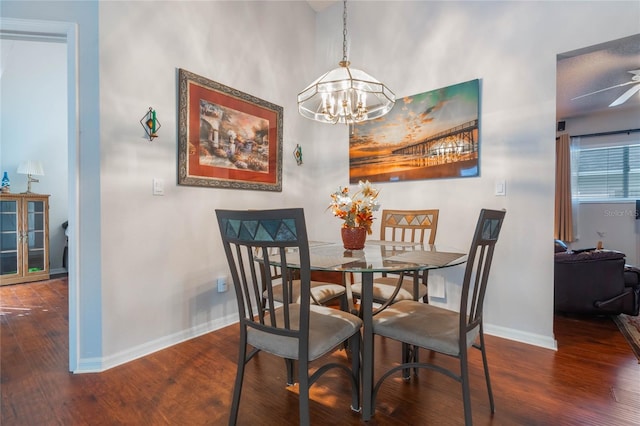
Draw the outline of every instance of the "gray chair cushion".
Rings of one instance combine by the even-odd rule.
[[[356,316],[340,310],[311,304],[310,309],[309,342],[309,361],[315,360],[330,351],[356,332],[362,325],[362,320]],[[279,336],[249,327],[247,334],[247,342],[254,347],[279,356],[290,359],[298,359],[298,339],[285,336]],[[291,304],[290,311],[292,328],[298,329],[299,317],[299,305]],[[283,308],[278,308],[275,315],[279,324],[283,324]],[[265,324],[271,324],[268,314],[265,318]]]
[[[459,316],[457,312],[418,302],[405,300],[395,303],[373,317],[373,333],[424,348],[455,356],[459,355],[458,331],[459,327]],[[468,336],[467,347],[470,347],[480,332],[477,326]]]
[[[399,277],[389,276],[385,277],[379,277],[374,279],[373,290],[373,300],[379,302],[383,302],[390,299],[397,285]],[[394,301],[407,300],[414,300],[413,295],[413,278],[404,278],[400,289]],[[362,288],[361,283],[355,283],[351,285],[353,295],[360,297],[362,293]],[[417,298],[420,299],[427,294],[427,286],[419,282],[419,293]]]
[[[345,287],[341,285],[331,283],[315,281],[311,281],[311,292],[313,296],[320,304],[324,304],[332,300],[345,294]],[[300,280],[293,280],[292,287],[293,292],[292,299],[295,303],[300,303]],[[283,298],[282,284],[274,284],[273,288],[274,294],[274,300],[283,304],[284,296]],[[266,299],[267,297],[267,293],[266,290],[263,294]]]

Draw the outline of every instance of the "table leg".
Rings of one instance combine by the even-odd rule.
[[[373,372],[374,368],[373,363],[374,337],[372,327],[373,305],[373,272],[362,272],[362,279],[361,304],[360,308],[363,322],[362,364],[362,401],[363,407],[362,414],[364,422],[370,420],[374,413],[374,408],[372,404],[373,378]]]

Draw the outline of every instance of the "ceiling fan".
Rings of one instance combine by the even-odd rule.
[[[624,103],[636,93],[640,91],[640,69],[628,71],[627,72],[633,74],[633,76],[630,81],[599,90],[572,98],[571,100],[574,100],[606,91],[612,89],[629,85],[634,85],[619,97],[610,104],[609,107],[614,107],[620,105]]]

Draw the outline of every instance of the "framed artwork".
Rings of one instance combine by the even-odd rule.
[[[478,79],[462,83],[396,100],[394,107],[387,115],[374,120],[355,124],[350,132],[349,145],[350,183],[357,183],[361,180],[376,182],[402,181],[475,176],[479,176],[479,81]]]
[[[283,108],[250,95],[179,68],[179,112],[178,121],[179,145],[178,184],[182,185],[269,191],[282,191],[282,164]]]

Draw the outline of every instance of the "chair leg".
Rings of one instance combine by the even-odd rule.
[[[491,384],[487,358],[485,348],[484,337],[482,328],[481,326],[480,333],[480,348],[482,356],[485,375],[490,404],[491,414],[495,413],[495,407]]]
[[[243,384],[243,379],[246,362],[246,354],[247,350],[246,343],[246,333],[241,332],[239,352],[238,358],[236,379],[234,389],[231,410],[229,421],[229,426],[235,426],[237,422],[241,393]]]
[[[428,289],[428,270],[425,270],[423,273],[423,279],[422,277],[423,284],[427,289],[422,299],[423,303],[428,304],[429,304]]]
[[[411,362],[411,349],[409,344],[403,342],[401,348],[402,346],[402,364],[405,364]],[[410,378],[410,368],[404,368],[406,369],[402,369],[402,379],[405,380],[409,380]]]
[[[467,426],[472,426],[473,422],[472,420],[471,403],[469,382],[468,365],[467,353],[466,348],[460,355],[460,360],[461,382],[462,389],[464,410],[465,424]]]
[[[339,306],[341,311],[347,312],[349,311],[348,302],[346,292],[345,293],[345,294],[340,297],[339,302]]]
[[[298,360],[299,370],[298,374],[299,388],[299,424],[302,426],[310,426],[309,400],[309,381],[308,362],[303,360]]]
[[[415,363],[419,362],[419,347],[402,342],[402,363]],[[410,369],[402,369],[402,376],[403,380],[410,380]],[[414,368],[414,376],[418,376],[418,368]]]
[[[351,408],[353,411],[360,412],[361,409],[359,396],[360,388],[360,343],[361,337],[360,333],[355,333],[352,337],[349,344],[352,349],[351,357],[352,365],[352,373],[355,383],[352,389],[352,403]]]
[[[284,359],[286,367],[287,375],[287,386],[291,386],[295,383],[294,380],[294,360],[290,359]]]

